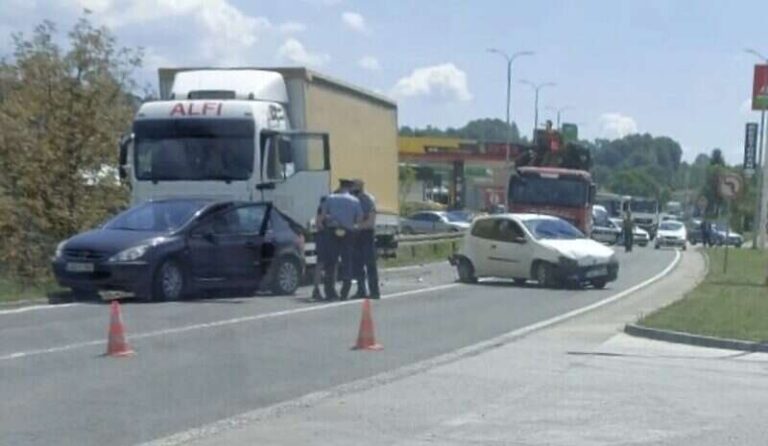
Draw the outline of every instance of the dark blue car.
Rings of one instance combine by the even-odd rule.
[[[276,294],[293,294],[298,286],[303,273],[304,236],[302,228],[269,203],[228,202],[190,199],[170,199],[144,203],[121,213],[101,227],[72,237],[59,245],[52,263],[54,274],[59,284],[77,291],[97,291],[119,297],[127,294],[155,300],[178,299],[199,291],[216,288],[257,289],[267,286]]]

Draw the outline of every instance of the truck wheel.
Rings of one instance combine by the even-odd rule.
[[[457,270],[460,282],[465,283],[476,283],[477,279],[474,268],[471,262],[467,258],[460,258],[457,266]]]
[[[158,301],[175,300],[180,298],[184,295],[187,285],[187,280],[185,272],[179,263],[171,258],[163,261],[154,274],[151,299]]]
[[[547,288],[555,288],[557,284],[555,273],[555,268],[551,265],[542,261],[535,265],[534,276],[538,282],[540,286]]]
[[[276,295],[291,295],[295,293],[299,285],[301,278],[300,266],[294,259],[287,257],[281,257],[274,265],[274,274],[270,286],[272,293]]]

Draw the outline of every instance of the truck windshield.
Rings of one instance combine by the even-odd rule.
[[[137,121],[134,125],[136,178],[140,180],[165,181],[184,180],[246,180],[251,177],[254,166],[255,138],[255,128],[253,120],[239,119],[165,119]]]
[[[584,207],[588,201],[589,190],[587,182],[575,179],[545,178],[534,176],[527,176],[523,177],[511,177],[509,187],[509,204],[554,205],[552,206]]]
[[[658,206],[656,201],[650,200],[632,200],[630,205],[632,212],[651,213],[656,213]]]

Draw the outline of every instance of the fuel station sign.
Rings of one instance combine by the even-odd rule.
[[[753,92],[752,101],[752,110],[768,110],[768,65],[755,65],[754,72]]]

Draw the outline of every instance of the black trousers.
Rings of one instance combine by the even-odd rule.
[[[358,283],[358,294],[368,296],[368,290],[371,297],[378,297],[380,296],[375,239],[373,230],[360,230],[355,236],[354,251],[355,276]]]
[[[353,234],[349,231],[345,231],[344,235],[338,236],[334,228],[328,228],[325,237],[325,247],[327,251],[324,257],[324,286],[327,298],[335,298],[337,295],[335,288],[335,283],[338,277],[343,282],[342,291],[342,298],[346,298],[353,274],[352,264],[353,260]]]

